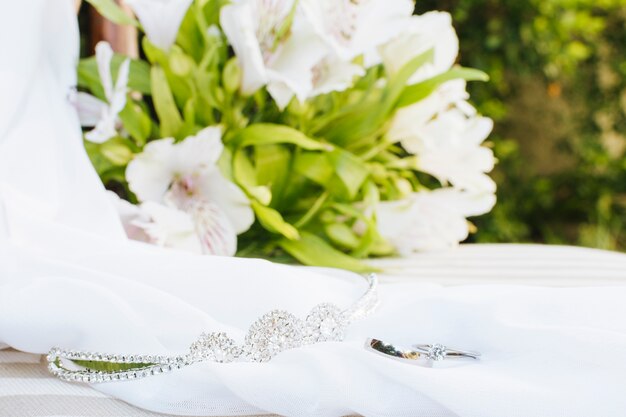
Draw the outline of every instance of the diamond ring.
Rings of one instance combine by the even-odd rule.
[[[342,341],[348,325],[372,312],[378,304],[377,289],[378,282],[375,274],[366,275],[368,286],[364,294],[348,309],[343,309],[336,305],[328,303],[317,304],[304,319],[283,310],[273,310],[260,317],[250,327],[243,343],[239,343],[223,332],[204,333],[190,345],[188,352],[175,356],[165,356],[137,354],[129,354],[125,355],[52,348],[47,357],[49,371],[61,379],[69,381],[95,383],[136,379],[168,372],[200,362],[267,362],[282,351],[322,342],[335,341]]]
[[[467,351],[449,348],[441,344],[418,344],[414,345],[409,349],[403,348],[396,345],[389,344],[377,339],[370,338],[366,340],[365,347],[369,350],[382,354],[389,357],[412,363],[423,362],[429,365],[447,359],[479,359],[482,354],[472,351]]]

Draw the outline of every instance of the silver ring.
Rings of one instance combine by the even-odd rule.
[[[370,338],[366,340],[365,347],[367,349],[386,356],[404,361],[407,361],[412,363],[421,362],[432,365],[433,362],[438,362],[447,359],[479,359],[481,355],[479,352],[461,350],[457,349],[449,348],[441,344],[418,344],[414,345],[409,349],[387,343],[377,339]]]

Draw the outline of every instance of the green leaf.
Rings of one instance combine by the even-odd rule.
[[[78,86],[88,89],[97,97],[104,99],[104,95],[98,70],[96,59],[93,55],[92,57],[79,60],[78,69]],[[147,62],[140,60],[130,59],[130,68],[128,84],[129,89],[148,95],[151,94],[150,81],[150,66]],[[117,76],[121,63],[129,57],[116,54],[113,57],[111,66],[113,79],[117,79]]]
[[[134,155],[132,151],[124,141],[122,138],[113,138],[105,142],[100,145],[100,153],[107,159],[115,166],[125,166],[132,160]]]
[[[168,64],[169,68],[174,75],[181,77],[188,77],[195,68],[195,63],[192,58],[183,52],[181,48],[175,45],[171,49],[168,60]]]
[[[332,145],[327,144],[310,138],[300,131],[287,126],[267,123],[257,123],[249,126],[237,132],[234,140],[242,147],[255,145],[286,144],[292,144],[306,150],[310,150],[329,151],[333,149]]]
[[[122,25],[131,25],[135,27],[139,27],[139,23],[133,18],[127,14],[118,6],[114,0],[85,0],[89,3],[104,17],[114,23]]]
[[[207,24],[208,26],[215,25],[220,25],[219,19],[221,7],[225,5],[230,3],[231,0],[203,0],[201,1]]]
[[[349,270],[362,273],[375,271],[376,269],[352,257],[341,252],[334,248],[321,238],[313,234],[306,232],[301,232],[299,240],[291,240],[283,239],[278,244],[287,252],[303,264],[308,265],[331,267]]]
[[[337,149],[329,154],[329,157],[332,163],[337,176],[345,186],[351,199],[354,198],[357,194],[361,186],[369,175],[369,171],[367,164],[351,153],[341,149]]]
[[[224,88],[227,93],[232,94],[238,90],[240,86],[242,74],[236,57],[233,57],[227,61],[222,72],[222,77]]]
[[[155,109],[160,121],[161,135],[165,137],[175,137],[183,125],[183,121],[179,111],[175,103],[172,93],[170,89],[163,69],[157,66],[153,66],[151,72],[151,84]]]
[[[370,97],[357,105],[353,106],[352,110],[348,112],[340,112],[341,116],[333,118],[323,127],[316,127],[316,131],[319,130],[322,135],[332,142],[342,146],[346,147],[355,140],[371,135],[387,120],[381,109],[381,92],[375,90],[369,93]]]
[[[406,87],[402,93],[397,103],[397,108],[408,106],[426,98],[431,94],[442,84],[448,81],[456,79],[462,79],[468,81],[488,81],[490,76],[479,70],[456,66],[448,71],[432,78]]]
[[[184,119],[188,129],[192,129],[196,123],[195,117],[196,113],[195,109],[196,105],[194,98],[190,98],[185,104],[183,109],[183,113]]]
[[[290,171],[291,153],[286,146],[278,145],[266,145],[264,146],[258,146],[254,147],[254,157],[257,183],[271,187],[272,203],[276,208],[285,185],[289,179],[290,175]]]
[[[84,146],[92,164],[96,170],[98,174],[102,177],[103,173],[115,168],[115,165],[107,158],[103,155],[100,149],[102,145],[84,140]]]
[[[326,202],[329,196],[328,192],[324,192],[319,196],[307,211],[295,224],[295,228],[301,228],[310,222],[320,211]]]
[[[283,235],[286,239],[291,240],[298,239],[300,236],[298,230],[293,226],[285,221],[279,212],[271,208],[265,206],[256,201],[251,201],[252,207],[255,212],[257,218],[264,228],[271,232]]]
[[[193,4],[187,12],[180,25],[176,39],[176,45],[180,46],[186,53],[192,56],[197,62],[200,61],[205,49],[204,41],[205,37],[202,32],[202,28],[199,27],[196,18],[196,8]]]
[[[245,151],[241,149],[235,152],[232,162],[232,174],[235,180],[249,196],[255,199],[265,206],[269,205],[272,200],[272,194],[269,188],[258,184],[256,170],[250,159]]]
[[[152,122],[148,114],[146,114],[140,106],[131,100],[128,100],[125,107],[119,114],[121,120],[125,129],[139,146],[144,146],[151,132]]]
[[[332,164],[326,153],[314,152],[301,152],[296,154],[294,161],[294,170],[309,179],[321,185],[326,185],[333,175],[334,169]]]
[[[360,243],[360,239],[356,235],[352,229],[345,223],[331,223],[324,226],[324,230],[327,236],[336,244],[344,248],[350,249],[354,249],[358,247]]]
[[[345,147],[357,140],[361,140],[376,133],[387,121],[405,87],[408,80],[418,68],[433,59],[433,50],[431,49],[410,60],[388,83],[381,92],[374,91],[367,95],[365,100],[358,104],[353,109],[328,123],[322,131],[331,141]]]
[[[386,115],[393,109],[398,99],[406,88],[408,81],[419,68],[425,64],[432,61],[434,57],[434,49],[430,49],[425,52],[413,58],[406,63],[395,76],[391,78],[385,89],[381,111]]]
[[[150,42],[147,36],[142,38],[142,49],[146,56],[149,62],[153,64],[166,65],[168,60],[165,51],[159,48],[155,45]]]

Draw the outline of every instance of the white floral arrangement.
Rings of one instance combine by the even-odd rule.
[[[76,104],[85,132],[85,146],[104,183],[117,192],[112,196],[130,238],[199,254],[253,256],[295,260],[310,265],[339,267],[358,271],[371,270],[364,260],[370,257],[408,255],[416,251],[453,246],[466,239],[473,227],[466,218],[489,212],[494,205],[496,185],[488,175],[496,162],[492,150],[484,144],[494,125],[490,119],[480,116],[467,100],[466,81],[487,80],[485,73],[457,66],[458,41],[449,13],[435,12],[413,16],[414,2],[403,0],[126,0],[138,20],[127,14],[111,0],[91,0],[100,13],[117,24],[134,25],[142,30],[142,60],[116,55],[105,41],[97,44],[95,56],[80,61]]]

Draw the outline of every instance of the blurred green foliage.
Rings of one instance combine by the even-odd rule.
[[[451,11],[461,42],[461,64],[487,71],[493,80],[489,83],[472,83],[469,88],[474,101],[480,111],[496,120],[496,129],[491,139],[500,162],[494,175],[499,185],[499,203],[493,213],[477,220],[478,232],[472,239],[479,242],[536,242],[574,244],[609,249],[626,250],[626,0],[417,0],[416,13],[437,9]]]

